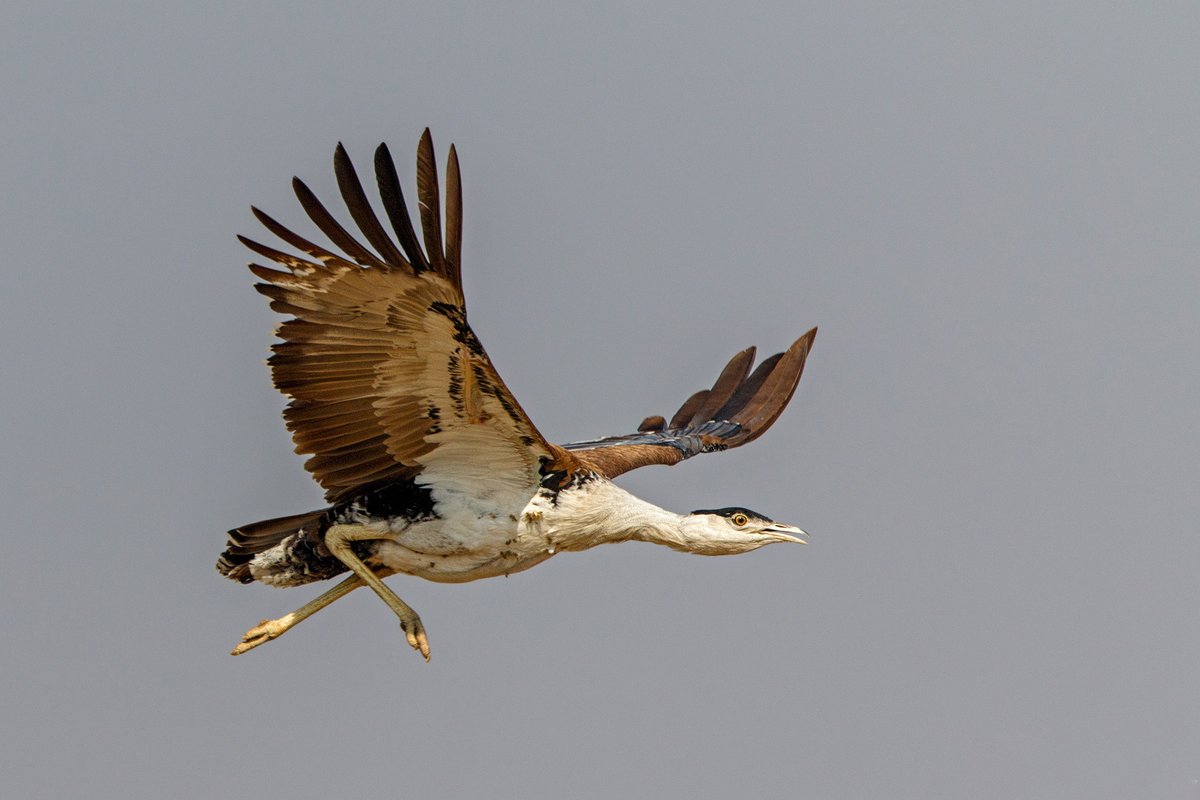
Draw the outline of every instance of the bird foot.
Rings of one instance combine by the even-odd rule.
[[[430,659],[430,649],[426,633],[423,624],[418,616],[414,612],[410,618],[401,618],[400,625],[406,636],[408,643],[423,656],[427,663]]]
[[[294,614],[289,614],[283,617],[272,620],[263,620],[256,626],[251,628],[243,635],[242,640],[233,650],[230,655],[238,656],[281,635],[292,626]]]

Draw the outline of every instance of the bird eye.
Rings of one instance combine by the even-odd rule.
[[[733,514],[730,519],[733,524],[738,527],[744,527],[748,522],[748,517],[742,513]]]

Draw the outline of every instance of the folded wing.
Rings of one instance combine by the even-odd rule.
[[[647,417],[635,433],[563,445],[587,468],[611,478],[633,469],[651,464],[672,465],[697,454],[736,447],[760,436],[772,425],[794,394],[816,333],[814,327],[784,352],[765,359],[751,372],[755,354],[754,347],[741,351],[730,360],[712,387],[693,394],[669,421],[660,416]]]

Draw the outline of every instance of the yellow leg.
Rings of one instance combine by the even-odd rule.
[[[235,656],[242,654],[281,635],[293,626],[357,588],[365,584],[357,575],[353,575],[326,592],[292,612],[280,618],[272,620],[264,620],[247,632],[231,654]]]
[[[380,533],[358,525],[333,525],[325,532],[324,542],[329,551],[350,569],[386,603],[398,617],[409,644],[421,653],[427,662],[430,658],[430,650],[423,624],[415,611],[390,590],[387,585],[352,551],[351,542],[385,539]]]

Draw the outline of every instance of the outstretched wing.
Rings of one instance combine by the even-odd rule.
[[[647,417],[636,433],[564,445],[584,466],[611,478],[633,469],[650,464],[672,465],[697,454],[735,447],[757,438],[771,426],[790,400],[800,379],[806,359],[816,334],[814,327],[784,352],[767,358],[751,373],[755,352],[753,347],[741,351],[730,360],[712,387],[693,394],[668,422],[661,416]]]
[[[344,203],[370,248],[345,229],[299,178],[292,181],[296,195],[309,217],[341,252],[335,252],[300,237],[259,210],[252,210],[267,229],[306,257],[297,257],[240,236],[242,243],[287,271],[251,264],[251,269],[263,282],[255,288],[271,299],[271,308],[292,318],[281,324],[269,363],[275,386],[292,399],[284,415],[299,454],[311,454],[305,465],[324,488],[328,501],[337,502],[383,482],[407,477],[429,486],[457,489],[483,499],[505,490],[524,491],[538,483],[540,471],[568,456],[541,436],[503,382],[467,321],[460,275],[462,219],[461,186],[455,149],[449,149],[444,239],[434,150],[428,128],[420,139],[417,156],[417,184],[424,252],[409,216],[392,157],[384,144],[375,153],[376,176],[383,207],[397,237],[389,236],[374,211],[344,148],[339,144],[333,161]]]

